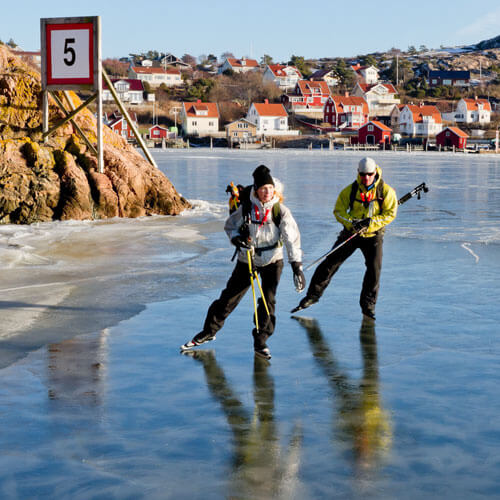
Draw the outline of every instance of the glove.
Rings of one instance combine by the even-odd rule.
[[[371,220],[370,218],[366,218],[362,219],[357,219],[353,220],[352,225],[354,232],[357,232],[363,230],[363,232],[367,230],[370,224]]]
[[[237,235],[231,239],[231,243],[237,247],[238,248],[250,249],[251,248],[250,241],[246,239],[240,235]]]
[[[302,262],[291,262],[291,266],[294,274],[293,280],[294,279],[295,290],[299,293],[303,291],[304,290],[306,285],[306,281],[302,268]]]

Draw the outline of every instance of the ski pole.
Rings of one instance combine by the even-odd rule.
[[[403,196],[398,200],[398,206],[403,204],[410,199],[416,195],[419,200],[421,197],[421,192],[427,193],[429,190],[425,183],[421,183],[412,190]],[[366,229],[363,228],[353,234],[348,238],[325,254],[317,259],[306,267],[305,270],[309,270],[313,266],[327,257],[340,248],[356,236],[362,233]]]
[[[256,269],[253,270],[255,281],[256,279],[261,295],[261,299],[264,305],[268,316],[270,316],[270,314],[266,300],[260,283]]]
[[[363,228],[354,233],[348,238],[338,245],[334,247],[328,252],[317,259],[308,265],[304,270],[308,270],[317,263],[323,260],[337,250],[347,243],[352,239],[362,233],[366,228]]]
[[[250,250],[247,250],[247,254],[248,262],[250,277],[251,284],[253,296],[254,309],[255,317],[255,322],[257,333],[259,330],[258,320],[257,305],[255,287],[253,277],[252,265],[251,260]]]

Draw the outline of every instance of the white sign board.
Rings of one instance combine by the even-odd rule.
[[[42,88],[50,90],[63,90],[98,89],[100,61],[100,26],[99,17],[90,17],[88,18],[63,18],[41,19],[42,75]]]

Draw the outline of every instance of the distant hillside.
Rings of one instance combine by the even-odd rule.
[[[500,48],[500,35],[496,37],[486,40],[484,40],[480,42],[474,46],[471,46],[471,48],[475,47],[478,50],[485,50],[489,49]]]

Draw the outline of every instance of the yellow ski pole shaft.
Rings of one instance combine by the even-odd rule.
[[[268,307],[267,302],[264,295],[257,272],[256,270],[253,271],[255,279],[257,282],[261,295],[262,300],[263,302],[268,316],[270,316],[270,313]]]
[[[253,277],[253,273],[251,259],[250,250],[247,250],[247,255],[251,284],[253,296],[254,309],[255,317],[255,322],[257,333],[259,330],[258,320],[257,305],[255,287]]]

